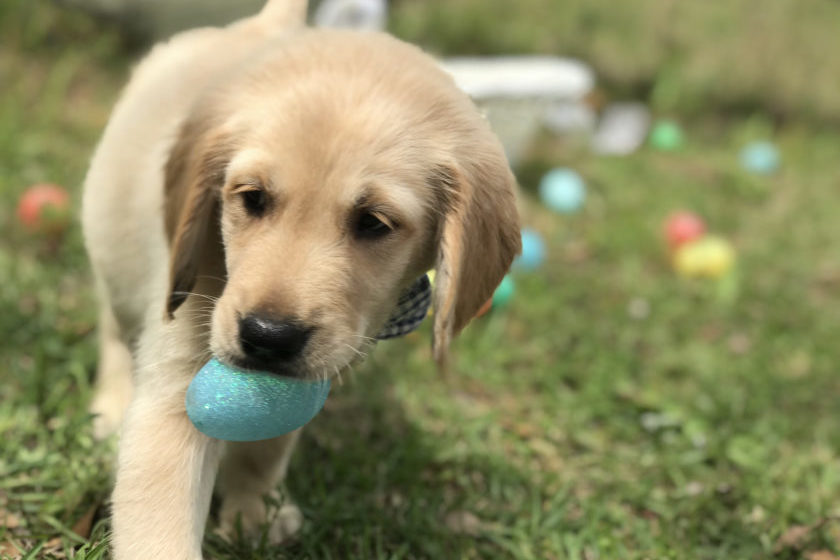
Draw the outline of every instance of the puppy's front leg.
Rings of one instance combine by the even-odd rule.
[[[113,495],[113,551],[116,560],[201,560],[201,544],[220,453],[221,442],[204,436],[193,427],[184,411],[184,394],[196,367],[195,361],[173,358],[144,368],[142,359],[138,365],[138,384],[136,394],[125,419],[120,445],[115,489]]]
[[[298,507],[279,492],[278,485],[285,477],[290,459],[301,431],[299,429],[280,437],[264,441],[231,443],[221,464],[218,488],[222,498],[220,514],[220,532],[229,537],[234,534],[237,518],[241,518],[242,532],[251,537],[258,537],[261,524],[269,523],[267,536],[270,542],[278,544],[295,535],[302,526],[303,516]],[[265,500],[266,496],[283,502],[273,518],[269,519]]]

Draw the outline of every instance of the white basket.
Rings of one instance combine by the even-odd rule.
[[[543,56],[524,56],[520,57],[455,58],[442,61],[441,65],[486,114],[491,126],[502,142],[511,165],[516,165],[539,128],[549,107],[558,104],[580,104],[594,86],[594,75],[588,67],[577,60]]]

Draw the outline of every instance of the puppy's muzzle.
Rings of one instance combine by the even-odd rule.
[[[280,373],[293,376],[297,375],[291,367],[294,362],[300,357],[314,329],[293,318],[288,317],[278,318],[265,315],[251,314],[239,319],[239,339],[246,362],[247,367]]]

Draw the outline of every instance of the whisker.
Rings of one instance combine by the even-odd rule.
[[[352,351],[359,357],[363,358],[363,359],[367,357],[367,354],[360,350],[350,345],[345,343],[344,346],[348,348]]]
[[[196,275],[196,278],[203,278],[207,279],[221,281],[219,282],[226,283],[227,279],[216,276],[210,275]]]
[[[217,302],[220,298],[215,296],[211,296],[206,294],[201,294],[196,292],[184,291],[172,291],[173,294],[181,295],[194,296],[206,299],[213,302]]]
[[[136,365],[132,367],[132,371],[135,373],[143,372],[152,369],[158,368],[174,360],[170,359],[164,359],[159,361],[148,364],[144,364],[143,366],[138,366]]]
[[[355,333],[351,333],[351,336],[358,339],[369,342],[374,343],[378,342],[377,338],[361,335]]]
[[[213,317],[213,309],[199,309],[194,311],[187,317],[192,321],[196,320],[209,319]]]

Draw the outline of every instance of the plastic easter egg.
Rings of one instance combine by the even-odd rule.
[[[185,403],[188,416],[198,430],[213,438],[230,441],[256,441],[277,437],[292,431],[308,423],[322,408],[330,390],[330,380],[310,381],[288,378],[265,372],[243,371],[235,369],[213,358],[198,371],[187,390]]]
[[[480,318],[491,310],[493,301],[491,297],[480,307],[474,318]]]
[[[436,270],[432,269],[426,272],[426,274],[429,280],[432,291],[435,289],[436,274]],[[434,315],[434,307],[433,305],[428,308],[427,317],[430,317]]]
[[[513,266],[521,270],[534,270],[541,266],[545,258],[545,245],[541,237],[536,231],[526,228],[521,231],[522,252],[514,261]]]
[[[780,159],[779,152],[771,142],[765,141],[749,143],[740,153],[740,159],[742,167],[748,171],[759,174],[771,174],[778,170],[780,163]]]
[[[548,172],[542,179],[539,186],[539,193],[542,201],[548,208],[560,213],[574,213],[582,207],[586,197],[585,183],[579,174],[573,170],[565,168],[555,168]]]
[[[474,318],[480,318],[491,310],[506,307],[513,295],[514,291],[514,284],[512,278],[506,275],[495,290],[493,295],[484,303],[476,314]]]
[[[664,228],[665,239],[672,250],[684,244],[693,241],[702,237],[706,230],[705,222],[699,216],[691,212],[685,211],[680,211],[674,213],[667,218]]]
[[[493,308],[503,308],[507,306],[514,295],[515,289],[515,285],[513,280],[509,275],[504,277],[502,281],[495,291],[491,301]]]
[[[724,239],[713,236],[708,236],[680,246],[674,255],[674,267],[680,275],[687,277],[696,277],[719,278],[731,269],[735,260],[735,253],[733,247]]]
[[[436,269],[432,269],[428,271],[427,270],[426,274],[429,280],[429,282],[432,288],[434,288],[435,284],[436,276]]]
[[[19,200],[17,208],[17,217],[26,229],[32,232],[39,232],[56,233],[64,230],[70,220],[69,197],[67,191],[60,186],[48,183],[41,183],[29,187],[23,194]]]
[[[652,129],[649,138],[649,142],[654,148],[664,151],[673,151],[679,149],[683,143],[683,135],[682,130],[676,122],[669,120],[663,120],[657,122]]]

